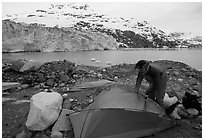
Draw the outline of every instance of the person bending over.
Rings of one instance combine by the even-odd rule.
[[[149,88],[146,92],[146,96],[147,94],[149,98],[150,98],[157,102],[163,109],[164,107],[163,99],[165,95],[165,93],[168,77],[167,79],[167,75],[164,69],[160,65],[152,63],[153,62],[145,60],[141,60],[137,62],[135,66],[135,70],[138,69],[139,69],[138,76],[136,82],[135,89],[136,93],[138,93],[141,83],[144,77],[149,83]]]

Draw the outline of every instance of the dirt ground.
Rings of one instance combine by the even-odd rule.
[[[33,87],[29,87],[20,89],[15,89],[7,90],[8,94],[2,94],[2,138],[14,138],[25,129],[25,124],[29,111],[29,99],[35,94],[43,90],[44,89]],[[184,90],[190,92],[195,92],[202,98],[202,72],[197,71],[191,68],[184,64],[171,61],[159,61],[155,62],[160,64],[166,68],[168,73],[169,79],[166,91],[170,95],[180,94]],[[134,73],[130,70],[135,66],[131,64],[123,64],[121,65],[113,66],[105,68],[91,68],[91,73],[95,72],[95,74],[90,74],[89,76],[81,78],[77,80],[76,84],[82,83],[88,81],[93,81],[103,79],[113,80],[120,84],[133,88],[137,77],[137,73]],[[150,138],[202,138],[202,115],[191,118],[183,118],[179,120],[176,120],[176,125],[173,127],[163,131],[147,137]],[[91,90],[87,91],[83,96],[74,96],[71,98],[81,98],[76,101],[80,102],[77,107],[81,107],[82,109],[90,103],[87,102],[90,96],[91,95],[99,94],[105,87],[101,87]],[[149,84],[144,80],[141,87],[141,92],[145,91]],[[53,90],[55,90],[62,94],[65,91],[61,91],[59,87]],[[83,68],[90,69],[90,67],[83,66],[85,67]],[[69,89],[70,88],[75,85],[69,85]],[[183,80],[177,80],[181,78]],[[82,104],[83,101],[86,104]],[[97,75],[100,73],[102,75]],[[71,137],[67,135],[66,137]],[[87,93],[89,96],[86,96]],[[21,101],[23,102],[16,102]],[[191,80],[194,79],[194,81]]]

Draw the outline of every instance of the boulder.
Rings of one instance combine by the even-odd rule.
[[[56,121],[58,117],[62,107],[61,105],[62,105],[63,98],[59,93],[55,92],[41,92],[32,96],[30,100],[30,109],[26,124],[27,128],[31,130],[37,131],[41,131],[46,129]]]

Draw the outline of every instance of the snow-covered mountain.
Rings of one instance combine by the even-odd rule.
[[[26,46],[26,44],[32,43],[36,49],[36,44],[32,40],[43,42],[44,41],[49,43],[42,44],[46,46],[46,49],[38,48],[40,52],[41,51],[54,51],[58,50],[62,51],[67,50],[82,50],[97,49],[101,50],[106,49],[116,49],[119,47],[131,48],[154,47],[161,47],[166,46],[171,47],[175,47],[180,45],[184,45],[185,39],[180,37],[182,36],[177,33],[168,35],[164,32],[152,26],[146,21],[139,21],[134,18],[121,18],[111,17],[101,14],[95,12],[90,6],[86,4],[72,3],[66,4],[51,4],[51,6],[46,9],[36,9],[36,11],[31,12],[18,15],[8,15],[5,17],[3,17],[3,51],[13,50],[15,48],[13,44],[18,44],[20,39],[20,45]],[[49,35],[43,39],[36,37],[36,30],[39,32],[46,29],[43,33],[39,33],[43,36]],[[66,34],[69,43],[64,44],[61,38],[62,34]],[[17,36],[12,36],[7,32],[20,32],[21,37]],[[26,29],[30,32],[25,34],[21,31]],[[24,39],[28,37],[28,34],[33,37],[28,38],[29,42]],[[56,40],[54,44],[49,42],[52,40]],[[105,40],[109,41],[104,46],[104,42]],[[51,28],[57,31],[50,31],[50,27]],[[53,39],[49,39],[48,39],[51,35]],[[7,29],[12,27],[13,25],[13,29]],[[73,47],[73,39],[75,43]],[[82,48],[85,44],[86,48]],[[90,43],[91,48],[88,48]],[[56,50],[56,45],[59,47]],[[65,46],[69,44],[69,47]],[[80,46],[80,49],[76,48]],[[84,39],[82,42],[81,38]],[[55,37],[52,35],[55,34]],[[69,35],[72,34],[72,37]],[[34,30],[33,28],[37,28]],[[67,39],[63,37],[65,40]],[[103,38],[102,40],[99,38]],[[61,40],[60,42],[57,40]],[[21,48],[23,50],[25,49]]]
[[[185,46],[189,47],[188,46],[194,47],[199,46],[201,47],[202,43],[202,38],[201,36],[197,36],[191,33],[177,32],[173,32],[175,33],[170,33],[169,37],[170,36],[172,38],[173,38],[179,42],[178,44],[180,44],[176,47],[183,45],[183,47]]]

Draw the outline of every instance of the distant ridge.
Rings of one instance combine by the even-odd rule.
[[[46,9],[36,9],[35,11],[18,15],[8,15],[3,17],[2,26],[3,35],[2,38],[2,48],[3,52],[33,51],[51,52],[54,51],[66,51],[89,50],[102,50],[124,48],[162,48],[167,45],[169,48],[182,47],[201,47],[202,37],[182,38],[185,33],[172,33],[168,35],[163,31],[152,26],[146,21],[140,21],[134,18],[112,17],[96,13],[88,4],[74,3],[68,3],[66,4],[52,4]]]

